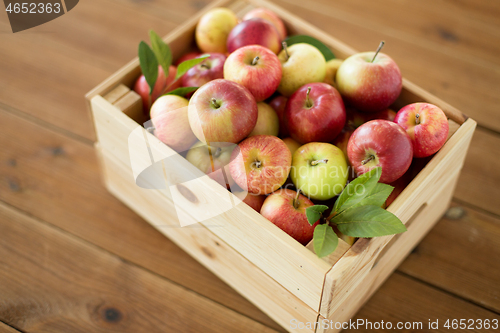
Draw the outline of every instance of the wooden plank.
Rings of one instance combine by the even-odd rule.
[[[487,308],[500,313],[500,291],[497,280],[500,276],[500,267],[497,262],[500,257],[500,217],[477,211],[469,207],[454,203],[447,213],[401,265],[398,270],[417,279],[421,280]]]
[[[0,110],[0,161],[0,199],[30,214],[55,225],[122,257],[252,318],[278,329],[280,327],[214,275],[200,265],[181,249],[167,239],[110,194],[101,184],[100,174],[93,147],[36,125],[4,111]],[[29,141],[24,133],[29,133]]]
[[[0,260],[3,268],[0,272],[0,292],[2,299],[0,306],[0,319],[25,331],[66,332],[83,330],[89,332],[108,332],[112,330],[127,332],[201,331],[206,332],[273,332],[273,330],[196,293],[142,269],[62,231],[28,217],[1,203],[0,208]]]
[[[135,183],[125,165],[113,158],[110,153],[99,149],[104,173],[108,189],[116,196],[136,211],[136,213],[148,220],[160,231],[202,264],[246,298],[255,304],[279,324],[286,328],[292,318],[302,321],[312,321],[316,319],[317,313],[283,287],[225,243],[208,229],[202,225],[187,226],[182,228],[177,224],[176,210],[172,203],[166,201],[160,191],[138,188]],[[233,269],[236,264],[238,269]]]
[[[455,195],[456,198],[469,203],[500,216],[500,207],[499,203],[500,193],[500,158],[500,135],[479,129],[474,135],[457,188]]]
[[[1,322],[0,323],[0,333],[18,333],[21,332]]]
[[[448,319],[481,319],[500,320],[500,315],[489,311],[427,285],[421,283],[399,273],[394,273],[380,289],[355,316],[352,321],[361,320],[380,323],[382,321],[392,323],[392,329],[382,329],[378,330],[360,327],[356,330],[352,328],[342,332],[383,332],[388,331],[421,332],[448,332],[452,331],[483,332],[490,332],[491,330],[478,329],[462,330],[446,329],[444,325]],[[414,325],[413,329],[395,330],[398,322],[406,323],[421,322],[423,330]],[[439,329],[428,329],[429,320],[434,323],[438,319]],[[318,329],[317,333],[332,333],[338,331]]]
[[[405,223],[425,204],[431,205],[433,196],[441,189],[442,184],[447,184],[449,180],[456,176],[460,170],[476,124],[472,119],[468,119],[450,139],[420,173],[414,179],[388,209],[397,216]],[[320,310],[320,314],[328,318],[355,292],[363,277],[369,272],[381,250],[396,236],[386,236],[369,239],[364,239],[360,242],[355,243],[351,248],[332,268],[326,275],[323,295]],[[437,221],[437,216],[436,219],[427,221],[431,223]]]
[[[374,50],[381,39],[387,41],[383,51],[390,55],[398,64],[401,69],[403,76],[431,93],[453,105],[466,114],[476,120],[480,124],[496,131],[500,131],[500,119],[497,115],[497,106],[500,102],[500,96],[497,92],[497,84],[500,80],[500,65],[489,66],[453,55],[454,51],[440,52],[434,48],[424,47],[413,42],[413,36],[401,36],[398,32],[401,28],[389,20],[385,21],[385,25],[372,25],[356,14],[361,9],[347,13],[337,10],[337,6],[318,2],[312,5],[306,2],[295,0],[275,0],[276,3],[342,41],[349,41],[349,45],[355,49],[362,51]]]

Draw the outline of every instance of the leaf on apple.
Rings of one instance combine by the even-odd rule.
[[[326,256],[335,251],[338,245],[338,237],[335,232],[330,225],[326,224],[322,224],[316,226],[314,230],[313,239],[313,244],[314,250],[317,256],[321,258]]]
[[[362,237],[369,238],[390,235],[404,232],[407,230],[404,224],[395,215],[379,206],[371,205],[364,205],[362,206],[352,207],[333,217],[330,222],[336,224],[339,231],[348,236],[355,237]]]
[[[182,87],[171,91],[163,95],[175,95],[183,97],[185,97],[185,95],[191,92],[195,91],[200,87]]]
[[[381,167],[373,169],[366,173],[358,177],[348,184],[337,199],[334,206],[334,210],[337,214],[344,210],[357,205],[374,190],[381,176],[382,171]]]
[[[150,38],[152,49],[155,55],[158,62],[162,67],[166,76],[168,76],[169,72],[169,68],[172,62],[172,54],[169,45],[162,40],[157,33],[150,29]]]
[[[205,54],[193,59],[187,60],[178,65],[177,70],[176,78],[174,79],[176,80],[181,77],[190,69],[200,63],[211,55]]]
[[[328,61],[336,58],[332,51],[324,44],[320,41],[310,36],[304,35],[297,35],[289,37],[288,38],[284,40],[286,41],[288,47],[294,44],[302,43],[306,43],[311,45],[317,48],[323,55],[326,61]]]
[[[143,74],[150,88],[150,95],[151,95],[155,85],[157,79],[158,73],[158,62],[153,52],[149,46],[145,42],[141,41],[139,45],[138,53],[140,65]]]
[[[322,205],[315,205],[306,208],[306,216],[308,221],[310,225],[314,225],[320,218],[323,212],[327,209],[328,209],[328,206]]]

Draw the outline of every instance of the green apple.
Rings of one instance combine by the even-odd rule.
[[[343,152],[335,146],[328,143],[312,142],[302,146],[293,154],[292,161],[291,178],[296,188],[310,198],[318,200],[328,200],[341,193],[346,184],[348,176],[348,166]]]
[[[323,82],[326,74],[326,62],[324,57],[320,51],[315,47],[309,44],[303,43],[299,43],[285,48],[279,53],[278,57],[282,65],[282,78],[277,90],[283,95],[289,97],[298,89],[303,85],[314,82]]]
[[[278,136],[279,130],[279,119],[277,114],[275,110],[268,104],[264,102],[257,103],[258,111],[258,115],[257,122],[253,130],[248,136],[267,135]]]

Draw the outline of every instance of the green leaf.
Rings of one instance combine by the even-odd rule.
[[[356,206],[367,205],[372,205],[382,207],[385,203],[387,199],[394,189],[395,188],[391,186],[383,183],[377,183],[375,186]]]
[[[166,77],[168,77],[169,72],[169,68],[172,62],[172,54],[169,45],[164,42],[158,35],[157,33],[150,29],[150,37],[152,49],[155,55],[158,62],[162,67],[164,71]]]
[[[158,73],[158,63],[156,58],[153,52],[149,46],[145,42],[141,41],[139,45],[138,53],[140,64],[141,69],[144,76],[150,88],[149,94],[151,95],[155,85],[157,79]]]
[[[334,211],[338,213],[361,202],[376,186],[380,178],[382,172],[381,167],[373,169],[366,173],[358,177],[348,184],[337,199],[334,206]]]
[[[289,37],[288,38],[284,40],[286,41],[288,47],[294,44],[302,43],[306,43],[311,45],[317,48],[323,55],[326,61],[337,58],[335,56],[329,48],[324,44],[320,41],[310,36],[304,35],[297,35]]]
[[[306,208],[306,215],[307,219],[310,224],[310,225],[314,225],[320,218],[323,212],[327,209],[328,209],[328,206],[322,205],[315,205]]]
[[[316,254],[319,258],[326,256],[335,251],[338,245],[338,237],[334,231],[333,231],[332,227],[327,224],[322,224],[316,226],[314,230],[313,239],[313,246]]]
[[[336,224],[340,232],[347,236],[368,238],[395,234],[403,232],[407,230],[403,223],[393,214],[378,206],[372,205],[365,205],[351,208],[335,216],[331,220],[331,222]]]
[[[186,73],[187,71],[207,58],[211,56],[207,54],[205,54],[201,56],[200,57],[188,60],[185,61],[178,65],[177,70],[177,74],[175,80],[176,80]]]
[[[198,87],[180,87],[182,88],[178,88],[163,95],[177,95],[183,97],[185,97],[185,95],[198,89]]]

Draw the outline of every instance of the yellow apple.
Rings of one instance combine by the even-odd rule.
[[[225,53],[227,52],[226,43],[229,33],[238,23],[238,19],[232,11],[226,8],[214,8],[202,16],[196,28],[195,36],[197,45],[202,52],[210,52]]]
[[[326,73],[325,78],[323,82],[329,84],[334,87],[337,88],[336,81],[335,83],[335,78],[337,71],[341,64],[342,64],[343,60],[339,59],[332,59],[326,62]]]
[[[256,125],[252,131],[248,136],[265,135],[269,135],[278,136],[279,130],[279,119],[277,114],[273,108],[269,104],[262,102],[257,103],[258,111],[258,116]]]

